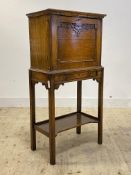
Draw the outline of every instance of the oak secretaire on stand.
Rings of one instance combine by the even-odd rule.
[[[90,13],[71,11],[69,11],[50,9],[45,10],[33,13],[27,14],[29,21],[30,50],[31,58],[31,67],[29,71],[30,99],[30,118],[31,140],[31,149],[34,150],[36,149],[36,130],[49,137],[50,153],[50,162],[52,165],[55,164],[55,138],[58,133],[72,128],[76,128],[76,131],[79,135],[81,132],[81,125],[88,123],[98,123],[98,143],[102,145],[102,134],[103,112],[103,78],[104,70],[101,64],[101,55],[102,33],[102,19],[107,15],[101,14]],[[58,89],[60,85],[71,81],[77,81],[77,108],[76,112],[65,115],[60,116],[55,118],[55,89]],[[98,117],[92,116],[81,111],[82,91],[82,81],[87,79],[92,79],[98,81]],[[49,120],[38,122],[36,122],[35,117],[35,83],[41,82],[45,86],[48,91],[49,103]]]

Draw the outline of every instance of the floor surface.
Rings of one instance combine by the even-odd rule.
[[[37,150],[33,152],[30,148],[29,109],[27,108],[0,108],[0,175],[66,175],[131,175],[131,109],[104,109],[104,140],[103,145],[97,145],[97,124],[89,124],[82,126],[82,131],[81,135],[77,135],[74,128],[70,130],[60,133],[56,138],[56,165],[52,167],[49,163],[49,151],[48,138],[40,133],[37,133]],[[40,120],[48,118],[48,113],[47,108],[37,108],[37,120]],[[56,108],[56,115],[64,114],[66,113],[73,112],[73,109],[69,108]],[[85,109],[84,112],[95,115],[97,111],[94,109]]]

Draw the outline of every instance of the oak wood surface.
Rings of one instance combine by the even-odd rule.
[[[36,120],[35,117],[35,84],[32,80],[32,73],[33,72],[29,71],[29,83],[30,97],[30,130],[31,144],[31,148],[32,150],[36,150],[36,135],[35,126],[34,128]]]
[[[52,85],[52,80],[51,83],[50,87],[48,91],[49,105],[48,104],[49,114],[49,123],[48,127],[49,131],[49,139],[50,155],[50,162],[53,166],[55,163],[55,127],[56,129],[55,124],[55,91],[53,83]]]
[[[104,70],[101,64],[101,57],[102,35],[102,20],[105,15],[101,14],[87,13],[81,12],[47,9],[39,12],[28,14],[29,20],[30,53],[31,63],[29,79],[30,91],[30,117],[31,139],[31,149],[34,150],[36,149],[36,130],[40,132],[49,137],[50,164],[54,165],[56,161],[55,137],[58,133],[75,127],[78,134],[82,133],[81,132],[81,125],[88,123],[98,123],[98,143],[102,145],[103,125],[103,78]],[[55,118],[55,90],[58,89],[61,84],[67,83],[77,81],[77,112],[73,114],[67,115],[62,116],[58,118]],[[83,113],[81,108],[82,102],[82,81],[87,79],[92,79],[97,81],[99,85],[98,94],[98,118],[94,118],[94,117],[87,114]],[[35,84],[40,82],[45,86],[48,91],[49,105],[49,120],[40,122],[35,122]]]
[[[98,83],[98,121],[99,119],[98,126],[98,143],[101,144],[102,144],[103,136],[103,90],[104,76],[104,70],[103,68],[102,74],[100,79],[101,79]]]
[[[29,14],[29,19],[30,42],[31,58],[31,68],[45,71],[62,70],[66,69],[66,70],[91,67],[101,66],[101,55],[102,21],[101,14],[99,17],[98,13],[96,18],[83,17],[75,16],[68,16],[64,15],[64,10],[63,12],[63,16],[59,15],[54,15],[44,14],[40,16],[35,16],[31,19]],[[71,12],[74,14],[76,12]]]
[[[77,112],[81,113],[79,112],[81,112],[82,104],[82,81],[77,81]],[[81,126],[78,126],[76,129],[77,134],[80,134],[81,132]],[[80,115],[78,116],[77,117],[78,123],[81,123],[81,115]]]
[[[82,125],[90,123],[98,123],[98,118],[94,117],[91,115],[79,112],[76,112],[72,113],[60,116],[55,118],[55,136],[57,136],[57,134],[66,130],[68,130],[76,127],[80,128],[79,127]],[[35,127],[36,129],[37,130],[44,134],[44,135],[49,136],[49,120],[44,121],[46,120],[36,123]],[[79,122],[78,121],[79,116],[81,118]]]
[[[43,16],[37,17],[29,20],[29,27],[30,45],[31,63],[31,68],[39,69],[44,70],[49,70],[50,68],[49,69],[50,64],[49,59],[50,59],[49,52],[49,16],[45,15]]]
[[[42,10],[40,11],[27,14],[28,17],[34,17],[44,15],[46,14],[51,15],[51,14],[63,16],[72,16],[81,17],[96,18],[103,18],[107,15],[105,14],[91,13],[87,12],[73,11],[66,10],[54,9],[45,9],[47,10]]]

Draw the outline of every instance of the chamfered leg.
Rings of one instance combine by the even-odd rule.
[[[77,81],[77,112],[81,112],[82,98],[82,81]],[[77,126],[79,127],[76,127],[76,133],[79,134],[81,133],[81,126]],[[78,113],[77,120],[78,124],[81,123],[81,118],[79,114]]]
[[[103,89],[104,75],[104,70],[103,68],[101,75],[101,77],[98,83],[98,144],[102,144],[103,136]]]
[[[31,71],[29,71],[29,83],[30,97],[30,129],[31,143],[31,150],[36,150],[36,132],[34,127],[35,123],[35,82],[32,81],[31,75]]]
[[[49,141],[50,157],[50,164],[54,165],[55,163],[55,91],[53,83],[51,81],[50,86],[50,87],[48,91],[49,105]]]

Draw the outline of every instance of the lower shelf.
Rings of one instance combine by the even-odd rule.
[[[79,126],[89,123],[98,123],[98,118],[95,117],[88,114],[82,112],[78,113],[79,112],[73,112],[75,113],[71,113],[57,117],[55,119],[55,129],[56,135],[61,132],[67,130],[74,128],[77,128],[75,127]],[[49,136],[49,120],[44,120],[46,121],[37,122],[35,125],[35,129],[40,132],[47,136]]]

